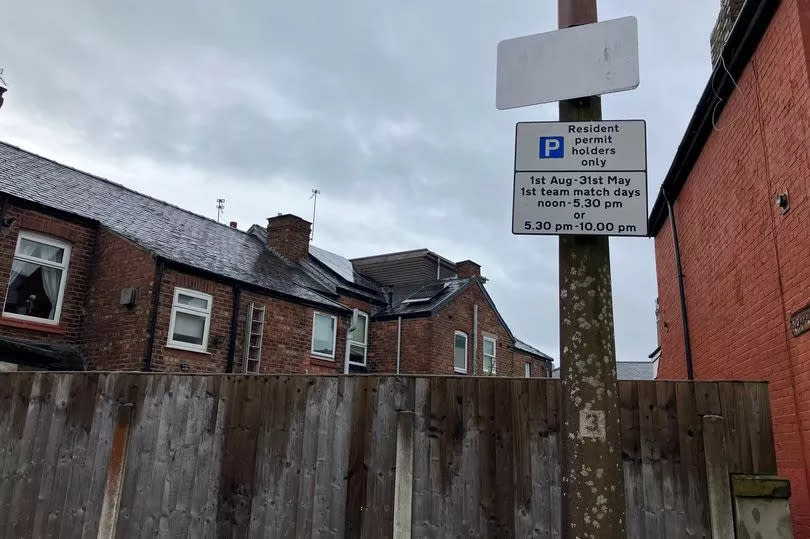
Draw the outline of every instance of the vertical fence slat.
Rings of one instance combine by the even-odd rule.
[[[14,489],[18,480],[17,469],[17,462],[21,455],[23,439],[26,434],[26,419],[33,394],[33,386],[35,378],[33,373],[16,373],[0,375],[10,380],[7,386],[9,394],[8,400],[4,399],[4,408],[2,412],[5,416],[0,433],[0,442],[2,449],[0,454],[0,507],[7,510],[0,510],[0,530],[7,530],[11,515],[9,510]],[[28,425],[28,431],[32,432],[33,426]]]
[[[708,533],[708,509],[706,503],[706,479],[704,461],[701,417],[697,413],[695,394],[696,389],[690,382],[675,382],[677,412],[679,420],[678,427],[678,434],[679,450],[681,458],[681,483],[686,486],[683,491],[686,507],[686,525],[683,531],[684,537],[705,537]]]
[[[515,526],[514,514],[515,500],[514,481],[513,436],[511,431],[513,410],[511,403],[511,385],[508,379],[493,380],[495,404],[495,421],[494,425],[496,434],[495,449],[495,488],[497,505],[496,514],[498,535],[515,536]]]
[[[54,415],[55,398],[54,389],[55,378],[46,374],[38,373],[35,377],[34,388],[26,417],[26,424],[21,443],[17,463],[17,476],[12,495],[11,502],[7,509],[11,515],[9,531],[13,530],[13,536],[24,537],[32,536],[33,514],[31,510],[38,495],[43,464],[48,443],[48,436]]]
[[[674,384],[658,384],[647,382],[655,385],[657,392],[658,414],[658,444],[661,448],[661,480],[662,502],[664,510],[665,532],[665,538],[680,539],[685,525],[685,509],[683,503],[681,476],[680,472],[681,460],[678,443],[678,427],[677,408]]]
[[[86,458],[75,468],[71,478],[71,484],[78,486],[74,493],[76,504],[82,507],[72,512],[62,526],[61,535],[71,537],[96,538],[98,530],[104,498],[108,465],[114,434],[119,402],[128,402],[127,395],[131,396],[135,414],[140,411],[143,394],[138,392],[147,379],[136,375],[114,374],[101,374],[95,397],[95,405],[90,432],[88,436],[88,448]],[[135,388],[132,395],[128,394],[130,385]],[[126,486],[126,471],[122,488]],[[132,431],[130,426],[130,444]],[[119,510],[119,522],[122,517]]]
[[[641,539],[645,537],[645,511],[643,491],[642,464],[639,413],[638,383],[631,381],[619,381],[619,388],[621,426],[622,428],[622,446],[626,505],[626,524],[627,537],[631,539]]]
[[[183,468],[183,456],[186,443],[186,433],[192,424],[189,415],[191,409],[193,377],[189,376],[178,377],[177,391],[174,395],[175,405],[174,415],[169,426],[167,441],[167,449],[166,470],[160,502],[160,506],[156,511],[156,515],[158,534],[164,537],[169,536],[176,537],[177,533],[172,533],[171,521],[176,508]]]
[[[34,504],[27,509],[33,513],[32,529],[30,533],[32,537],[43,537],[51,509],[56,478],[57,461],[60,447],[64,441],[67,418],[67,409],[73,375],[68,374],[55,380],[53,390],[53,416],[46,436],[43,459],[39,468],[35,470],[39,478],[39,487],[34,494]]]
[[[206,377],[190,377],[190,384],[185,424],[177,425],[184,430],[182,442],[177,451],[174,466],[176,470],[175,490],[173,494],[174,500],[167,501],[166,506],[169,533],[171,537],[185,537],[188,532],[191,515],[190,510],[195,471],[199,461],[199,445],[206,435],[204,428],[207,422],[210,411],[209,400],[206,395]]]
[[[662,500],[661,451],[657,443],[658,429],[658,411],[656,391],[654,383],[650,382],[636,382],[638,386],[641,449],[642,459],[642,472],[645,524],[645,532],[651,537],[665,537],[665,530],[664,509]]]
[[[484,378],[476,380],[478,395],[477,411],[478,417],[479,447],[478,477],[480,497],[480,506],[479,527],[482,537],[495,537],[496,530],[495,455],[495,401],[493,386],[490,379]]]

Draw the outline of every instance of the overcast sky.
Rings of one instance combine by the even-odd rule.
[[[236,220],[243,229],[281,211],[312,218],[311,188],[320,188],[314,244],[349,257],[426,247],[452,260],[473,259],[481,264],[491,294],[514,334],[558,358],[557,238],[511,235],[514,122],[557,119],[556,104],[497,112],[494,105],[496,44],[503,39],[555,29],[557,4],[552,0],[413,0],[406,2],[381,0],[193,2],[144,0],[129,2],[6,2],[0,22],[0,64],[9,88],[0,116],[0,139],[214,218],[216,198],[226,198],[225,220]],[[650,207],[710,73],[708,38],[719,8],[719,0],[648,1],[599,0],[600,20],[636,15],[639,27],[641,84],[637,90],[603,96],[603,118],[647,120]],[[618,360],[642,360],[656,347],[654,308],[656,293],[653,241],[645,238],[611,239],[614,306]]]

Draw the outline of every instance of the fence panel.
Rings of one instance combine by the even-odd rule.
[[[558,380],[456,377],[173,375],[117,373],[13,373],[0,373],[0,507],[0,527],[10,536],[92,537],[114,531],[120,537],[155,535],[178,537],[393,537],[395,527],[418,537],[560,537],[560,389]],[[766,384],[753,382],[624,382],[619,383],[628,537],[704,537],[709,529],[702,415],[722,415],[731,473],[773,473],[776,465]]]

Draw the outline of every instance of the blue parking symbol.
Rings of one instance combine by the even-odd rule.
[[[564,137],[560,136],[555,136],[551,137],[539,137],[539,159],[555,159],[564,158]]]

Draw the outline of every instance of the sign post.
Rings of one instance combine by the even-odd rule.
[[[609,244],[608,236],[561,235],[559,239],[559,273],[562,440],[562,460],[561,495],[563,538],[590,537],[604,539],[625,538],[625,498],[621,443],[619,400],[617,384]],[[558,0],[559,28],[597,22],[596,0]],[[601,120],[601,99],[598,95],[559,102],[559,119],[564,122]]]
[[[631,89],[638,85],[637,23],[633,17],[597,23],[596,0],[558,0],[559,31],[502,41],[498,48],[496,107],[503,109],[559,101],[559,122],[526,122],[517,124],[512,225],[514,234],[559,234],[559,277],[562,471],[561,480],[562,538],[625,538],[625,495],[620,430],[619,394],[617,384],[609,244],[609,236],[646,236],[647,208],[645,125],[641,120],[602,121],[600,94]]]

